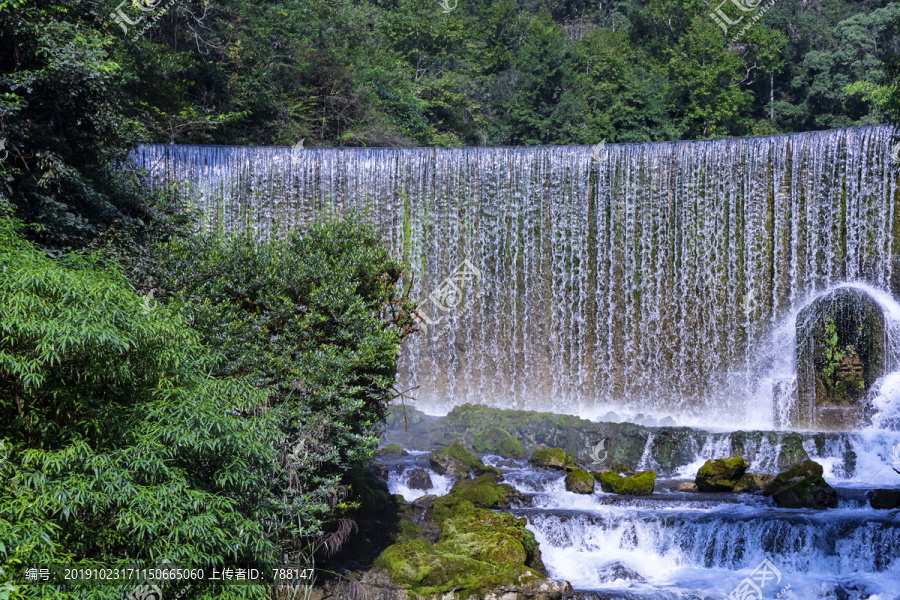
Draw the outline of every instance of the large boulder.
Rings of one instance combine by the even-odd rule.
[[[765,488],[764,493],[772,496],[777,506],[783,508],[810,508],[820,510],[828,508],[838,508],[838,496],[836,492],[822,477],[823,470],[821,466],[813,461],[806,461],[792,467],[779,475]]]
[[[524,458],[526,454],[520,442],[508,433],[505,429],[497,427],[488,427],[480,432],[472,441],[472,445],[475,450],[481,453],[498,455],[505,458],[518,459]]]
[[[900,489],[878,489],[867,491],[867,497],[872,508],[879,509],[885,509],[890,510],[900,508]]]
[[[375,456],[382,458],[400,458],[408,455],[407,451],[397,444],[389,444],[376,451]]]
[[[471,502],[476,507],[491,509],[509,508],[511,500],[522,496],[516,489],[507,484],[498,484],[493,474],[488,473],[472,479],[462,479],[454,484],[450,493],[452,497]]]
[[[575,458],[560,448],[548,448],[535,451],[530,458],[530,462],[535,466],[559,470],[572,471],[578,468]]]
[[[762,492],[774,481],[775,476],[765,474],[745,473],[738,481],[732,490],[736,493],[753,493]]]
[[[748,462],[741,457],[736,456],[726,459],[710,459],[700,468],[695,479],[695,482],[700,492],[728,492],[732,491],[749,466]]]
[[[419,468],[411,471],[408,476],[407,480],[407,484],[410,489],[423,490],[427,490],[433,487],[433,484],[430,475],[423,469]]]
[[[492,473],[500,476],[501,472],[494,467],[484,465],[480,458],[464,446],[461,442],[457,441],[439,452],[433,452],[430,456],[430,463],[433,470],[438,474],[453,477],[467,477],[470,471],[477,475]]]
[[[637,473],[633,476],[629,477],[624,477],[612,472],[598,472],[595,476],[598,481],[603,492],[624,495],[650,495],[654,491],[656,475],[655,471],[646,471]]]
[[[886,337],[884,313],[877,301],[864,291],[844,286],[812,302],[798,314],[796,329],[797,389],[798,399],[794,425],[817,430],[839,430],[854,429],[868,420],[867,393],[876,380],[884,374]]]
[[[581,469],[577,469],[567,474],[565,478],[565,486],[568,491],[580,494],[593,494],[595,487],[595,479],[588,471]]]
[[[628,566],[620,562],[611,562],[600,566],[597,573],[598,579],[602,582],[612,582],[617,580],[642,582],[646,579],[636,571]]]
[[[781,437],[779,445],[779,452],[776,463],[779,470],[783,471],[797,464],[810,460],[809,456],[803,446],[803,439],[801,435],[794,432],[785,434]]]
[[[416,537],[416,526],[406,526],[393,545],[388,546],[375,560],[369,579],[382,572],[377,582],[362,577],[362,583],[379,591],[396,590],[385,596],[381,591],[375,596],[385,598],[434,598],[529,600],[558,600],[572,591],[569,583],[547,580],[535,535],[526,528],[527,520],[507,513],[488,510],[506,507],[512,487],[495,484],[492,474],[485,474],[473,480],[460,480],[447,495],[431,500],[424,516],[418,519],[424,523],[420,529],[424,532],[426,524],[434,524],[440,529],[439,538]]]

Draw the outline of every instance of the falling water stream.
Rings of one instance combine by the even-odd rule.
[[[900,168],[891,162],[892,130],[884,125],[798,134],[688,142],[511,148],[316,148],[141,146],[133,156],[155,187],[171,186],[184,207],[197,208],[207,229],[262,238],[284,235],[291,228],[357,211],[381,230],[394,255],[405,260],[427,331],[405,342],[400,375],[403,387],[417,387],[418,408],[437,415],[465,402],[575,414],[594,419],[693,426],[697,432],[692,461],[661,477],[654,495],[632,500],[603,493],[581,496],[564,491],[561,476],[536,471],[524,463],[504,469],[505,479],[531,498],[515,512],[528,517],[551,575],[604,598],[723,598],[767,557],[782,571],[783,581],[765,590],[764,598],[891,600],[900,598],[900,524],[897,511],[875,511],[865,500],[866,488],[900,486],[889,465],[900,438]],[[875,413],[871,425],[818,442],[806,433],[804,446],[842,496],[839,508],[823,512],[779,509],[762,496],[674,493],[677,481],[691,479],[706,459],[729,456],[733,431],[786,429],[793,396],[778,392],[796,385],[794,347],[797,315],[806,304],[842,285],[863,290],[877,301],[887,318],[888,371],[870,391]],[[751,471],[774,473],[778,442],[764,437],[751,449]],[[405,477],[416,456],[394,465],[390,486],[410,499],[426,492],[409,490]],[[453,481],[434,475],[432,493],[445,494]],[[650,435],[641,468],[655,468]]]
[[[432,323],[427,333],[406,341],[401,363],[403,386],[417,388],[420,409],[438,414],[464,402],[600,416],[611,411],[669,416],[681,424],[777,426],[773,400],[759,401],[758,374],[750,369],[767,350],[772,332],[814,295],[841,282],[863,282],[881,292],[900,287],[900,213],[897,209],[900,172],[890,161],[891,129],[880,126],[788,135],[668,143],[510,148],[381,148],[375,149],[188,146],[141,146],[135,161],[149,170],[152,186],[176,183],[180,201],[198,208],[208,228],[269,238],[297,226],[357,210],[381,229],[396,256],[405,259],[422,312]],[[457,281],[467,260],[469,281]]]

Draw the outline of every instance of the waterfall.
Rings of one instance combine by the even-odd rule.
[[[420,408],[437,413],[464,402],[600,416],[610,410],[674,415],[677,422],[772,427],[788,395],[779,395],[776,378],[760,388],[759,356],[770,348],[773,333],[812,296],[844,282],[859,282],[887,295],[900,289],[900,215],[896,209],[900,169],[891,163],[891,128],[877,126],[785,135],[684,142],[507,148],[319,148],[140,146],[133,160],[148,170],[150,186],[173,185],[183,206],[198,209],[208,229],[264,237],[279,236],[300,224],[328,219],[356,210],[379,227],[395,255],[406,261],[428,330],[406,341],[400,363],[403,386],[416,387]]]

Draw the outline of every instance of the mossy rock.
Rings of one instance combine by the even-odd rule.
[[[736,493],[752,493],[761,492],[774,481],[775,476],[765,474],[745,473],[732,489]]]
[[[451,518],[459,514],[473,511],[475,508],[474,504],[469,500],[460,498],[449,493],[448,495],[438,498],[433,502],[431,517],[436,523],[441,524],[447,519]]]
[[[541,581],[545,578],[525,563],[530,553],[525,546],[534,545],[534,537],[524,528],[525,520],[516,518],[506,513],[497,513],[481,509],[471,509],[445,521],[440,541],[434,546],[426,539],[417,539],[405,544],[395,544],[384,550],[372,566],[388,570],[392,583],[409,589],[416,596],[427,596],[455,590],[460,598],[481,597],[486,593],[504,587],[527,585]]]
[[[453,477],[465,477],[470,471],[477,475],[491,473],[499,476],[503,473],[497,468],[485,465],[479,457],[465,447],[462,442],[456,441],[441,451],[432,453],[430,457],[430,464],[436,473]]]
[[[810,476],[793,481],[775,491],[773,496],[776,506],[783,508],[810,508],[820,510],[828,508],[838,508],[838,494],[821,476]]]
[[[526,454],[520,442],[512,436],[504,429],[497,427],[490,427],[483,430],[475,438],[472,443],[473,448],[477,451],[486,454],[494,454],[506,458],[519,459],[524,458]]]
[[[394,443],[383,447],[376,451],[376,456],[379,457],[400,458],[408,455],[409,453],[398,444]]]
[[[445,521],[442,528],[441,540],[437,546],[437,550],[463,555],[494,564],[525,564],[529,553],[526,544],[534,548],[534,537],[525,527],[527,523],[526,519],[518,519],[509,513],[497,512],[481,509],[476,509],[466,513],[462,513]]]
[[[422,528],[418,525],[406,520],[401,520],[397,525],[396,530],[391,534],[390,538],[392,544],[404,544],[423,537]]]
[[[623,463],[619,462],[615,462],[610,465],[609,470],[615,473],[626,476],[632,476],[635,474],[635,470],[631,467]]]
[[[797,464],[810,460],[807,452],[803,447],[803,440],[802,436],[796,433],[788,433],[781,438],[780,445],[780,450],[777,459],[777,467],[783,471]]]
[[[538,450],[533,453],[530,458],[530,462],[535,466],[559,470],[572,471],[578,467],[574,457],[566,452],[561,448],[548,448]]]
[[[636,473],[633,477],[624,477],[612,472],[600,472],[595,477],[599,481],[602,491],[609,493],[614,493],[622,495],[650,495],[654,491],[656,474],[653,470]]]
[[[809,477],[822,477],[824,471],[822,466],[814,461],[807,460],[792,466],[788,469],[780,473],[765,487],[764,491],[766,495],[772,495],[780,489],[790,484]]]
[[[593,494],[595,487],[595,479],[588,471],[581,469],[576,469],[565,476],[565,486],[568,491],[580,494]]]
[[[449,494],[461,500],[466,500],[470,502],[476,507],[494,509],[509,508],[511,498],[517,497],[519,493],[510,485],[497,483],[492,474],[485,474],[473,479],[463,479],[455,483]]]
[[[701,492],[729,492],[733,491],[738,482],[744,475],[749,463],[741,457],[737,456],[726,459],[710,459],[700,468],[695,479],[695,483]]]

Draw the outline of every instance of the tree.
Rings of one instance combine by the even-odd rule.
[[[209,377],[216,361],[180,315],[178,306],[164,307],[147,297],[139,297],[115,270],[101,269],[95,257],[66,256],[55,261],[21,237],[18,225],[5,214],[0,219],[0,435],[5,460],[0,461],[0,553],[10,575],[21,581],[24,566],[59,564],[126,567],[138,562],[151,569],[167,559],[180,568],[269,567],[279,559],[259,520],[260,499],[273,482],[275,460],[269,417],[261,411],[267,400],[266,390],[235,379]],[[195,582],[185,598],[264,597],[265,589],[259,586],[235,586],[225,589]],[[85,588],[55,582],[22,586],[18,592],[27,597],[80,597]],[[137,583],[102,587],[91,590],[92,598],[119,598]]]
[[[213,376],[237,378],[253,386],[273,390],[264,408],[272,421],[283,477],[272,485],[264,504],[265,525],[284,553],[294,556],[312,540],[334,553],[348,536],[354,524],[346,518],[349,473],[374,457],[388,402],[392,399],[401,339],[413,331],[412,304],[398,287],[403,266],[391,259],[376,230],[355,218],[291,232],[285,239],[261,243],[245,237],[227,241],[213,237],[192,241],[173,241],[163,249],[168,270],[158,277],[160,296],[176,304],[183,303],[193,326],[203,333],[205,342],[225,358],[212,372]]]

